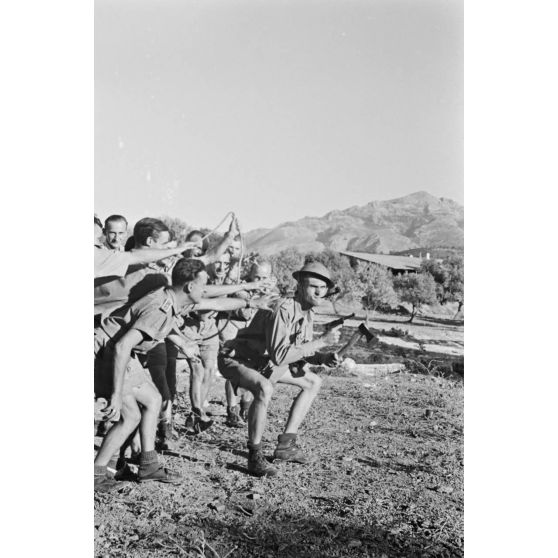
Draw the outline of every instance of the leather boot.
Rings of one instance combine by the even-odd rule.
[[[305,455],[301,448],[297,445],[296,440],[297,434],[282,434],[278,436],[278,442],[274,454],[275,459],[305,464],[309,462],[309,457]]]
[[[261,449],[260,445],[252,446],[248,445],[249,450],[248,463],[248,470],[251,475],[259,477],[268,476],[266,477],[276,476],[278,473],[277,469],[271,466],[265,458]]]

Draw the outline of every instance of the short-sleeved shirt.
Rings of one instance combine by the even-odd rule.
[[[255,314],[257,310],[253,308],[243,308],[229,312],[219,312],[216,321],[217,327],[220,333],[219,334],[221,341],[227,341],[235,338],[239,330],[247,328]],[[245,297],[249,300],[261,295],[254,291],[245,292]],[[266,294],[273,294],[279,296],[279,290],[275,287]],[[239,296],[238,295],[230,295],[232,296]]]
[[[119,308],[133,303],[152,291],[171,284],[171,272],[178,258],[168,258],[171,262],[164,266],[157,262],[153,262],[146,265],[133,265],[123,277],[106,277],[95,280],[94,293],[94,313],[107,315]]]
[[[134,348],[134,353],[144,354],[166,338],[172,331],[177,329],[182,320],[174,292],[168,288],[159,288],[140,299],[127,308],[103,319],[101,325],[102,329],[110,339],[116,340],[131,329],[138,329],[144,336],[144,340]]]
[[[181,331],[187,339],[198,344],[198,346],[210,346],[218,348],[219,342],[219,331],[217,325],[217,317],[219,313],[213,310],[207,310],[205,311],[196,311],[185,317]],[[214,285],[224,285],[233,284],[232,280],[228,281],[227,276],[221,281],[217,281],[216,278],[210,278],[207,284]]]
[[[313,310],[303,311],[299,302],[294,299],[282,299],[274,311],[264,310],[258,310],[247,327],[239,330],[237,337],[227,344],[234,349],[237,357],[251,359],[267,356],[272,366],[281,366],[313,355],[317,349],[313,346],[307,345],[313,340]]]
[[[131,262],[131,256],[129,252],[120,252],[113,250],[109,250],[95,245],[94,250],[94,274],[95,278],[115,276],[116,277],[121,277],[125,275]]]

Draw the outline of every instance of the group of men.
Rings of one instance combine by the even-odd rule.
[[[189,391],[190,411],[184,425],[186,433],[195,436],[213,425],[207,406],[210,392],[217,370],[226,379],[227,427],[248,427],[248,472],[255,476],[274,476],[279,472],[265,457],[261,446],[270,401],[277,383],[296,386],[300,390],[293,401],[283,433],[279,435],[273,458],[304,464],[310,459],[297,445],[297,432],[321,386],[321,379],[309,369],[310,364],[336,365],[339,359],[335,353],[324,353],[322,349],[339,342],[340,326],[329,330],[313,341],[313,312],[334,285],[330,272],[321,264],[312,262],[293,272],[297,287],[294,297],[281,298],[277,292],[270,262],[261,260],[253,263],[246,278],[241,276],[242,244],[237,222],[234,218],[222,240],[210,247],[201,231],[191,231],[184,242],[177,245],[164,221],[146,217],[136,223],[128,239],[128,221],[121,215],[111,215],[103,223],[95,216],[94,226],[95,302],[94,350],[95,362],[95,397],[102,405],[102,442],[94,459],[94,490],[110,491],[126,480],[178,483],[182,477],[162,464],[156,450],[172,450],[176,433],[173,424],[173,403],[176,396],[177,360],[185,359],[190,373]],[[129,463],[138,465],[137,474],[132,473]]]

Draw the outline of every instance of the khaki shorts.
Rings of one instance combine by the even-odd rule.
[[[238,393],[238,389],[243,387],[243,379],[253,378],[253,374],[256,373],[268,379],[272,371],[275,379],[271,381],[274,383],[288,370],[288,365],[262,371],[252,367],[249,362],[239,359],[230,357],[220,353],[218,357],[218,365],[220,373],[225,379],[229,380],[236,396]]]
[[[113,352],[105,350],[102,355],[98,356],[95,361],[95,380],[94,382],[95,396],[110,399],[113,389]],[[132,356],[127,365],[123,385],[122,396],[133,395],[133,389],[147,383],[151,384],[155,390],[156,388],[147,369],[144,368],[136,356]]]

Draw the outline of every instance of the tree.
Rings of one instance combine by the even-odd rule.
[[[443,261],[433,260],[426,260],[421,263],[421,272],[427,272],[432,275],[436,284],[436,294],[438,301],[442,304],[449,302],[458,302],[458,312],[462,309],[464,298],[464,261],[462,255],[451,255]]]
[[[363,307],[368,311],[375,312],[379,306],[391,306],[397,303],[398,298],[393,285],[393,276],[389,270],[380,266],[369,265],[363,274],[363,278],[367,283],[362,300]]]
[[[179,243],[184,241],[186,236],[188,232],[191,228],[187,223],[179,218],[165,216],[160,218],[167,226],[169,228],[171,235],[171,240],[175,240]]]
[[[444,286],[446,294],[446,300],[458,303],[457,315],[464,305],[464,260],[462,256],[456,255],[450,257],[444,262],[447,273],[447,278]]]
[[[405,274],[397,277],[394,282],[395,289],[399,296],[401,301],[410,303],[412,307],[411,316],[409,322],[412,322],[417,312],[423,304],[431,304],[436,302],[436,282],[430,273],[426,272],[421,273]]]
[[[445,288],[448,277],[447,270],[440,261],[433,259],[421,261],[420,273],[429,273],[433,278],[436,284],[436,296],[438,301],[443,305],[446,301],[446,292]]]
[[[366,318],[368,322],[368,311],[375,312],[379,306],[391,306],[397,302],[397,295],[393,286],[393,275],[384,267],[372,264],[363,265],[358,263],[348,283],[348,298],[359,302],[366,311]]]
[[[293,292],[296,287],[296,282],[292,275],[292,273],[302,267],[304,260],[304,256],[294,248],[288,248],[270,257],[269,259],[272,265],[274,274],[277,279],[277,286],[281,294],[285,295]]]

